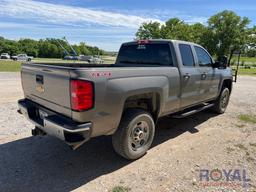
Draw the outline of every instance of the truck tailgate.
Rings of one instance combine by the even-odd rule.
[[[21,73],[22,83],[25,98],[27,98],[47,108],[56,112],[64,114],[66,116],[71,117],[70,90],[70,74],[68,68],[62,68],[54,66],[49,67],[49,65],[45,66],[41,65],[23,65]]]

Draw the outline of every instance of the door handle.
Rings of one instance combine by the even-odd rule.
[[[185,73],[187,74],[183,75],[183,77],[186,81],[187,80],[190,78],[190,74],[189,73]]]
[[[201,79],[204,80],[206,79],[206,74],[205,71],[202,75],[201,73]]]
[[[40,84],[44,84],[44,80],[42,75],[36,75],[36,83]]]

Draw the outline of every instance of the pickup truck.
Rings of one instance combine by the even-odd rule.
[[[18,112],[24,115],[36,126],[32,131],[32,135],[41,135],[48,134],[63,140],[74,149],[78,147],[91,138],[104,135],[112,135],[112,142],[114,150],[120,155],[127,159],[137,159],[144,155],[151,146],[154,136],[156,123],[160,117],[168,115],[178,118],[185,117],[199,111],[210,108],[219,114],[225,113],[232,88],[232,70],[226,66],[227,60],[224,56],[215,62],[209,53],[200,45],[189,42],[174,40],[141,40],[122,44],[115,64],[50,64],[42,63],[38,64],[28,63],[22,65],[21,76],[23,89],[25,98],[18,101],[19,107]]]
[[[34,58],[31,56],[27,56],[27,54],[20,54],[16,56],[12,56],[12,59],[15,61],[30,61]]]

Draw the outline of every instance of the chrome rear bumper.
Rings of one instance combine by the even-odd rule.
[[[74,149],[78,148],[80,146],[90,138],[92,123],[88,122],[89,123],[78,123],[68,118],[47,109],[27,99],[23,99],[18,101],[19,110],[17,111],[22,114],[35,125],[37,129],[39,129],[45,133],[52,136],[56,137],[64,141]]]

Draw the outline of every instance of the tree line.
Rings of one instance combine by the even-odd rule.
[[[143,23],[139,28],[136,34],[136,39],[174,39],[187,41],[191,41],[199,44],[205,47],[212,55],[219,56],[225,55],[229,56],[229,64],[232,57],[235,53],[240,52],[247,56],[256,57],[256,26],[252,27],[249,27],[250,21],[247,17],[241,17],[232,11],[225,10],[214,15],[209,18],[206,25],[199,23],[192,24],[190,25],[178,18],[172,18],[166,21],[164,25],[158,22],[153,22]]]
[[[72,51],[70,47],[67,43],[67,42],[61,39],[57,39],[51,38],[37,40],[29,39],[21,39],[17,41],[6,39],[2,37],[0,37],[0,53],[8,53],[11,55],[16,55],[18,54],[25,53],[30,56],[44,58],[62,58],[68,53],[65,53],[64,49],[59,45],[61,44],[71,55]],[[95,47],[89,46],[82,42],[80,44],[76,45],[72,45],[73,48],[79,56],[81,54],[86,55],[99,55],[97,54],[103,55],[105,52],[97,47]]]

